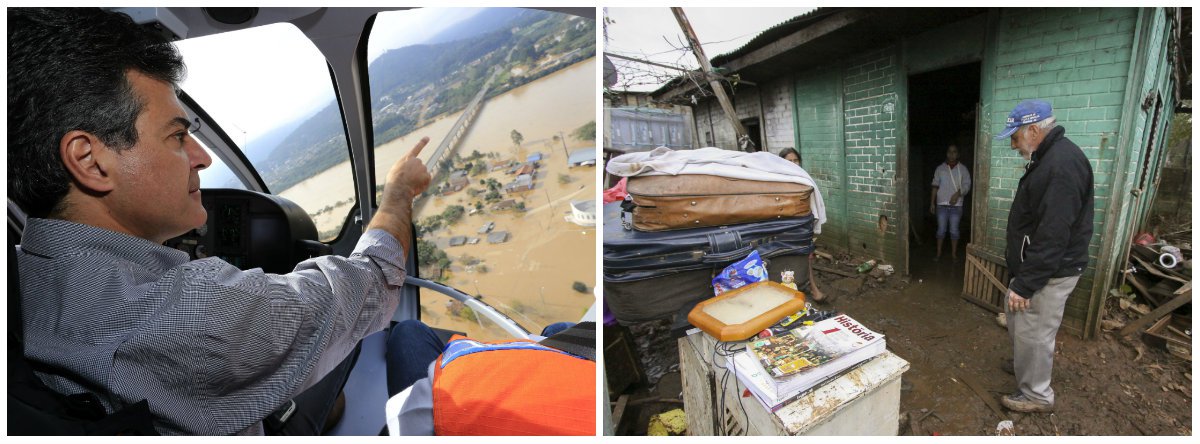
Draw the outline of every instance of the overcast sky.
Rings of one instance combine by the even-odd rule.
[[[234,141],[245,148],[245,142],[251,141],[282,125],[309,117],[334,100],[334,91],[325,59],[297,28],[289,24],[275,24],[266,26],[190,39],[177,42],[188,68],[188,75],[182,86],[194,98],[229,132]],[[373,61],[386,50],[419,43],[458,22],[479,12],[478,8],[426,8],[380,13],[368,42],[368,60]]]
[[[606,16],[613,22],[607,25],[608,40],[604,51],[692,69],[699,67],[692,53],[677,50],[684,46],[686,41],[673,14],[667,7],[644,8],[608,7]],[[750,7],[728,8],[684,7],[684,11],[709,59],[735,50],[766,29],[814,9],[810,7],[792,8],[756,8]],[[620,78],[614,89],[627,89],[635,91],[653,91],[663,84],[659,79],[675,75],[677,71],[614,59]],[[647,70],[658,75],[648,75]]]
[[[484,8],[422,8],[406,11],[392,11],[383,13],[378,16],[372,31],[371,39],[368,43],[368,57],[370,61],[375,61],[386,49],[394,49],[420,43],[454,24],[481,12]]]

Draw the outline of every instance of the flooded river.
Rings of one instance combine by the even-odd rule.
[[[454,225],[426,235],[424,239],[435,242],[453,261],[445,283],[471,294],[482,294],[487,301],[535,333],[550,322],[577,321],[594,301],[596,229],[567,222],[571,201],[596,198],[596,167],[567,168],[566,151],[596,147],[595,141],[575,141],[570,132],[595,119],[596,69],[594,57],[488,100],[455,151],[465,158],[474,150],[523,161],[528,154],[539,151],[544,157],[533,191],[503,196],[524,203],[527,211],[486,212],[466,216]],[[280,193],[311,211],[354,195],[348,161]],[[421,156],[426,161],[457,120],[460,112],[441,116],[424,127],[379,146],[375,153],[377,180],[383,180],[389,168],[423,136],[432,138]],[[444,296],[427,291],[422,294],[423,320],[434,326],[466,332],[482,339],[502,339],[504,334],[449,311]],[[424,202],[414,220],[439,213],[449,204],[470,208],[480,199],[469,197],[466,190]],[[340,224],[352,203],[344,203],[314,218],[320,232]],[[509,242],[490,245],[476,230],[486,222],[496,222],[495,231],[510,232]],[[479,244],[450,247],[447,240],[454,235],[482,238]],[[470,178],[475,188],[481,178],[494,178],[504,184],[513,179],[500,171]],[[521,149],[514,146],[510,134],[515,129],[525,137]],[[485,267],[466,267],[461,264],[468,258],[481,259]],[[589,290],[583,294],[572,289],[577,281]],[[565,138],[566,146],[551,139],[560,134]]]

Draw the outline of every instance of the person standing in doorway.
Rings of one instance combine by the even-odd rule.
[[[1013,370],[1018,386],[1015,394],[1003,396],[1000,402],[1009,410],[1034,413],[1053,411],[1055,400],[1051,382],[1056,334],[1061,324],[1066,301],[1078,282],[1089,261],[1088,248],[1093,231],[1094,203],[1094,179],[1091,164],[1079,147],[1065,136],[1065,128],[1056,125],[1050,103],[1039,100],[1027,100],[1018,104],[1008,117],[1006,128],[996,139],[1011,138],[1011,147],[1029,161],[1019,182],[1010,210],[1006,233],[1006,260],[1011,279],[1006,300],[1007,323],[1013,346]]]
[[[946,161],[936,168],[932,184],[930,200],[930,213],[937,216],[937,250],[935,261],[940,260],[947,231],[949,231],[951,239],[951,258],[957,262],[957,252],[960,235],[959,227],[963,209],[963,197],[970,191],[971,179],[967,168],[958,161],[958,147],[952,143],[946,150]]]

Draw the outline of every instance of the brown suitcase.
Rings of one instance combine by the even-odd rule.
[[[677,175],[673,176],[635,176],[628,179],[627,190],[633,203],[632,218],[633,228],[642,231],[659,231],[747,223],[779,218],[802,217],[811,214],[810,197],[813,190],[811,186],[796,183],[744,180],[708,175]]]

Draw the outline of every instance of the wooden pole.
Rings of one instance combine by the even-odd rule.
[[[723,85],[715,79],[712,67],[700,44],[699,40],[686,17],[681,7],[672,7],[671,9],[687,39],[697,60],[706,76],[721,107],[733,126],[736,134],[735,140],[740,143],[742,137],[747,135],[747,131],[738,119],[730,99],[725,92]]]

